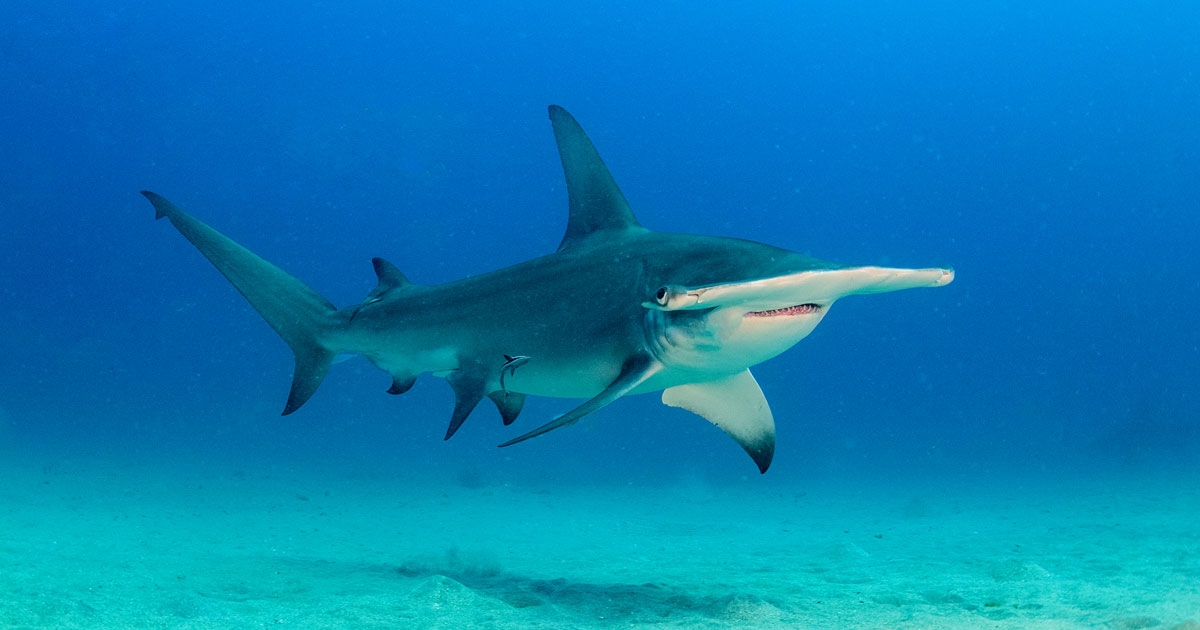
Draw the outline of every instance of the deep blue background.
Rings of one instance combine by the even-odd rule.
[[[1200,268],[1193,251],[1200,231],[1200,3],[861,3],[521,2],[460,9],[416,3],[17,2],[0,4],[0,233],[0,439],[10,449],[175,459],[276,459],[285,465],[354,465],[371,474],[482,474],[493,480],[756,477],[746,455],[708,424],[646,396],[620,402],[570,429],[501,452],[494,445],[571,407],[571,401],[537,400],[508,431],[482,406],[452,442],[440,441],[453,401],[448,386],[430,377],[400,400],[382,394],[389,379],[360,360],[340,364],[302,412],[279,418],[292,367],[289,351],[215,271],[136,194],[154,189],[304,280],[339,305],[358,302],[375,283],[368,257],[384,255],[420,283],[447,281],[553,251],[565,225],[565,194],[545,107],[558,102],[586,127],[645,226],[744,237],[847,263],[956,267],[959,277],[949,288],[844,299],[807,341],[755,371],[776,413],[780,442],[769,483],[814,477],[923,471],[1023,475],[1188,466],[1199,462]]]

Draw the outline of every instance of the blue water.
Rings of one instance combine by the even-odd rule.
[[[248,477],[265,496],[281,485],[301,531],[315,532],[322,475],[444,483],[455,488],[568,488],[579,513],[615,523],[608,535],[655,545],[669,531],[681,555],[648,559],[686,572],[692,549],[754,550],[724,570],[744,595],[706,594],[710,568],[672,579],[638,569],[553,582],[569,571],[532,563],[572,548],[579,525],[545,528],[540,520],[502,531],[519,542],[495,552],[518,587],[639,594],[660,605],[655,584],[719,611],[754,596],[777,607],[784,626],[811,618],[813,607],[755,589],[753,559],[798,515],[720,534],[681,511],[660,528],[622,529],[662,509],[661,503],[628,501],[631,517],[613,516],[611,496],[588,503],[588,487],[733,487],[754,505],[812,483],[833,484],[819,506],[832,554],[820,571],[892,574],[873,527],[888,514],[930,519],[959,512],[930,488],[953,479],[960,497],[1004,485],[1014,506],[1026,488],[1040,498],[1025,520],[1049,549],[1074,537],[1043,526],[1062,479],[1107,480],[1076,498],[1062,531],[1093,518],[1129,519],[1107,510],[1107,483],[1135,506],[1141,480],[1155,479],[1160,493],[1140,498],[1179,542],[1181,564],[1196,556],[1188,515],[1170,507],[1200,476],[1200,266],[1194,252],[1200,229],[1200,4],[1189,2],[846,3],[505,2],[457,7],[432,3],[16,2],[0,3],[0,451],[10,471],[7,518],[34,533],[0,537],[0,558],[39,576],[54,568],[78,578],[38,537],[39,523],[67,526],[82,513],[111,524],[129,511],[203,519],[236,497],[247,526],[197,521],[213,549],[273,519],[236,488]],[[437,284],[553,252],[566,225],[566,193],[545,108],[565,106],[586,128],[645,227],[746,238],[845,263],[957,269],[950,287],[842,299],[809,339],[754,370],[777,418],[775,465],[761,478],[742,450],[707,423],[645,395],[621,400],[570,428],[501,451],[495,446],[575,406],[575,401],[532,399],[513,428],[482,405],[451,442],[441,441],[454,399],[444,382],[426,375],[402,398],[384,395],[390,379],[360,359],[340,363],[301,412],[280,418],[293,366],[290,352],[231,287],[137,193],[153,189],[306,282],[339,306],[358,303],[375,284],[369,257],[384,256],[417,282]],[[903,585],[874,600],[883,610],[947,606],[968,621],[1037,614],[978,590],[921,595]],[[1024,534],[998,533],[989,581],[1033,585],[1043,574],[1101,583],[1123,569],[1006,559]],[[7,619],[14,624],[91,626],[103,604],[87,584],[42,596],[49,612]],[[211,585],[187,591],[167,619],[263,621],[265,616],[223,617],[202,606],[213,591],[244,602],[243,577],[224,579],[217,561]],[[409,578],[460,582],[494,584],[458,565],[455,545],[446,571],[403,572],[409,557],[367,558]],[[1102,612],[1047,612],[1047,618],[1137,628],[1117,588]],[[392,495],[328,498],[363,528]],[[1149,593],[1194,585],[1200,565],[1177,565],[1175,587],[1157,581],[1160,562],[1146,572]],[[315,534],[307,552],[318,568],[354,555]],[[452,544],[486,548],[492,527],[515,522],[478,507],[480,539]],[[1112,539],[1082,554],[1098,558],[1133,541],[1113,523]],[[164,551],[192,537],[153,521]],[[1148,611],[1166,624],[1200,618],[1200,610]],[[886,484],[914,480],[917,510]],[[135,466],[119,485],[105,484],[110,466]],[[180,470],[201,478],[174,495]],[[892,496],[897,504],[873,514],[875,495]],[[629,561],[615,541],[608,548],[615,567]],[[542,544],[522,528],[565,536]],[[952,549],[982,549],[965,533]],[[0,583],[8,601],[30,591]],[[292,470],[291,482],[255,473]],[[913,556],[940,561],[936,544]],[[958,554],[966,574],[983,563]],[[519,606],[502,618],[529,624]],[[461,523],[452,507],[436,522]],[[981,510],[980,524],[1007,519]]]
[[[959,280],[944,290],[844,300],[809,340],[756,371],[781,424],[777,477],[853,471],[866,463],[1023,469],[1062,459],[1099,467],[1121,460],[1196,460],[1198,263],[1189,252],[1200,230],[1200,88],[1196,6],[1171,4],[966,7],[953,3],[848,6],[510,3],[474,10],[379,4],[280,6],[76,3],[13,3],[0,10],[1,137],[0,244],[8,332],[0,341],[0,401],[17,435],[115,448],[273,448],[398,457],[397,467],[454,457],[494,463],[490,445],[505,434],[481,409],[456,444],[434,444],[451,402],[442,384],[424,380],[408,401],[376,395],[387,379],[356,363],[339,367],[304,414],[277,419],[291,364],[287,350],[135,193],[144,187],[159,191],[309,283],[338,304],[356,303],[374,284],[367,257],[386,256],[418,282],[439,283],[552,251],[566,222],[564,190],[544,107],[551,102],[568,107],[588,130],[643,223],[653,228],[751,238],[842,262],[912,266],[953,265]],[[699,424],[639,399],[589,419],[599,436],[574,431],[503,453],[521,470],[561,466],[544,456],[566,448],[599,474],[625,475],[695,466],[717,475],[746,473],[740,453]]]
[[[1199,8],[1189,3],[1113,4],[809,3],[502,3],[474,10],[388,3],[276,5],[190,3],[16,2],[0,7],[0,138],[0,263],[6,334],[0,337],[0,401],[11,433],[27,444],[192,454],[245,449],[264,457],[378,457],[405,469],[456,459],[527,476],[569,467],[571,474],[615,477],[697,469],[719,478],[753,471],[741,452],[709,427],[646,397],[621,402],[572,430],[499,453],[492,446],[510,435],[482,408],[450,445],[439,443],[452,395],[432,378],[398,401],[382,394],[388,379],[359,361],[340,365],[302,414],[280,419],[292,361],[284,345],[171,228],[155,222],[138,189],[154,189],[301,278],[339,305],[357,302],[374,284],[368,257],[385,256],[418,282],[435,284],[551,252],[565,226],[565,192],[544,107],[553,102],[569,108],[589,132],[643,223],[654,229],[740,236],[847,263],[956,267],[959,279],[946,289],[847,299],[797,348],[755,370],[780,422],[777,479],[885,470],[987,468],[1000,475],[1048,466],[1194,465],[1197,459],[1200,268],[1191,252],[1200,228]],[[542,401],[525,410],[527,424],[567,409],[566,401]]]

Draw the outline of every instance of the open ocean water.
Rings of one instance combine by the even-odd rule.
[[[1141,628],[1200,630],[1200,151],[1200,2],[762,2],[230,3],[13,0],[0,9],[0,628]],[[532,397],[512,428],[482,405],[450,442],[441,440],[455,399],[443,381],[426,374],[404,397],[385,396],[390,379],[360,358],[338,363],[304,409],[281,418],[293,356],[231,286],[137,194],[150,188],[300,278],[340,307],[358,303],[376,284],[369,258],[384,256],[415,282],[435,285],[554,252],[566,226],[566,190],[545,107],[566,106],[588,132],[645,227],[750,239],[844,263],[957,269],[949,287],[841,299],[816,331],[790,351],[753,369],[779,427],[775,462],[765,475],[717,428],[648,394],[623,398],[572,426],[505,450],[496,446],[576,406],[578,401]]]

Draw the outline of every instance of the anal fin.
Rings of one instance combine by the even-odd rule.
[[[629,392],[663,369],[662,364],[648,355],[639,354],[628,359],[623,366],[620,375],[600,393],[575,409],[525,434],[501,444],[500,447],[506,447],[544,434],[555,429],[572,424],[588,414],[605,406]]]
[[[748,369],[717,381],[676,386],[664,390],[662,398],[664,404],[688,410],[704,418],[724,431],[742,446],[755,462],[761,473],[765,473],[772,461],[775,447],[775,427],[772,413],[759,385]]]
[[[405,393],[411,389],[417,380],[415,376],[410,376],[404,377],[394,376],[392,385],[385,392],[392,395],[400,395]]]

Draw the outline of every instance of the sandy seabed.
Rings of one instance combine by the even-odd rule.
[[[654,486],[512,487],[467,477],[444,485],[407,483],[395,478],[272,467],[120,465],[98,460],[60,460],[38,464],[10,460],[0,466],[0,628],[572,628],[597,627],[762,628],[1151,628],[1200,630],[1200,489],[1193,479],[1165,477],[1002,484],[954,482],[824,483],[781,489],[750,479],[716,487],[693,481]]]

